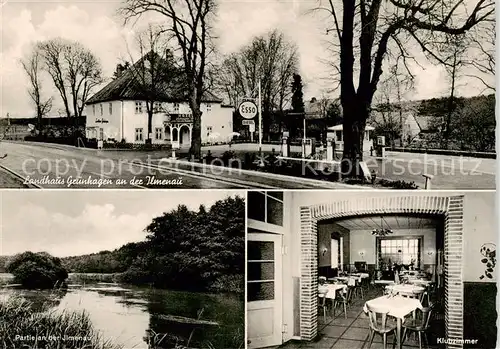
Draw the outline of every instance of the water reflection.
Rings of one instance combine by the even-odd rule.
[[[85,285],[70,285],[69,289],[60,292],[40,291],[30,291],[15,289],[0,289],[0,294],[8,294],[17,293],[30,300],[39,312],[54,308],[58,311],[86,311],[96,329],[100,331],[105,339],[109,339],[128,348],[147,348],[148,337],[158,334],[166,334],[161,343],[161,347],[168,348],[178,344],[196,348],[237,348],[244,345],[244,304],[243,297],[228,295],[216,295],[173,291],[116,284],[97,283]],[[218,323],[218,326],[192,323],[180,323],[172,320],[172,316],[208,320]]]

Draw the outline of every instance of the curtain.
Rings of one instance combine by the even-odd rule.
[[[332,269],[339,268],[339,241],[336,239],[332,239],[331,242],[331,267]]]

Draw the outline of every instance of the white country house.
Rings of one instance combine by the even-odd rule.
[[[145,99],[141,99],[141,93],[133,88],[134,74],[129,70],[124,71],[120,76],[112,81],[90,98],[86,104],[86,139],[94,139],[111,142],[119,142],[143,144],[148,137],[148,118]],[[151,138],[153,144],[161,144],[177,142],[180,147],[190,147],[193,122],[192,113],[186,99],[175,96],[164,95],[155,105],[155,110],[152,120],[152,133]],[[202,143],[227,142],[233,131],[233,108],[222,104],[222,99],[207,91],[202,98],[201,109],[202,113],[201,126],[201,133]]]

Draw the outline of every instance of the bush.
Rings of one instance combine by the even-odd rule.
[[[135,267],[131,267],[130,269],[121,274],[117,274],[116,279],[119,283],[138,285],[150,284],[154,282],[154,278],[150,271],[144,270],[139,269]]]
[[[48,289],[52,288],[57,284],[62,284],[68,278],[68,272],[62,265],[60,259],[43,252],[38,253],[28,252],[24,252],[24,253],[16,255],[7,266],[6,271],[14,275],[14,282],[19,283],[24,287],[30,289]]]
[[[209,149],[206,155],[205,155],[203,159],[204,159],[204,163],[209,164],[213,163],[212,162],[215,158],[212,154],[210,150]]]
[[[120,347],[102,339],[94,328],[87,313],[83,312],[67,312],[57,313],[55,310],[46,312],[39,312],[34,309],[31,303],[19,296],[11,296],[5,301],[0,303],[0,337],[5,348],[22,348],[43,349],[69,348],[106,349],[118,349]],[[33,341],[34,336],[38,336],[38,340]]]
[[[231,164],[231,160],[235,158],[236,157],[234,152],[230,150],[226,150],[221,156],[221,159],[225,167],[226,166],[230,166]]]
[[[253,170],[256,168],[255,164],[256,158],[256,154],[254,153],[250,153],[246,152],[244,155],[243,163],[243,167],[244,169]]]
[[[419,187],[414,183],[416,182],[408,182],[401,180],[394,181],[382,179],[380,179],[377,183],[384,187],[388,187],[396,189],[418,189]]]
[[[222,275],[219,277],[212,283],[208,287],[208,291],[216,293],[223,293],[227,292],[234,293],[244,294],[245,290],[245,286],[244,275]]]

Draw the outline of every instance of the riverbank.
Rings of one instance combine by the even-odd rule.
[[[68,280],[67,278],[68,283],[78,283],[83,284],[96,282],[113,283],[119,283],[137,286],[151,286],[147,283],[135,283],[129,278],[128,278],[126,273],[69,273]],[[205,290],[199,290],[200,292],[221,293],[227,293],[244,294],[245,288],[244,275],[223,275],[215,281]],[[174,287],[167,289],[176,289]]]
[[[60,314],[70,314],[77,324],[89,323],[93,334],[98,333],[100,339],[97,346],[70,345],[67,341],[66,346],[46,346],[50,349],[63,348],[77,348],[104,349],[125,348],[148,349],[154,334],[166,335],[160,344],[156,342],[155,349],[168,348],[172,341],[188,347],[207,349],[218,348],[244,348],[244,301],[241,296],[226,294],[215,294],[165,290],[146,287],[128,286],[123,284],[91,283],[84,285],[77,285],[61,291],[45,290],[27,290],[19,288],[0,288],[0,326],[5,331],[10,331],[16,326],[21,328],[8,339],[14,340],[16,335],[26,337],[17,337],[19,345],[26,343],[18,340],[30,341],[38,334],[43,333],[58,336],[51,332],[46,332],[43,328],[35,327],[33,331],[26,325],[31,321],[39,321],[43,323],[49,323],[52,328],[68,328],[68,322],[63,319]],[[23,305],[30,305],[30,311],[16,312],[7,306],[12,296],[27,300]],[[171,320],[178,318],[194,320],[187,323]],[[81,314],[85,314],[86,319],[81,320]],[[9,348],[18,346],[10,344]],[[19,326],[18,321],[24,324]],[[214,323],[218,325],[205,325]],[[42,346],[34,348],[46,348]]]
[[[69,311],[58,313],[54,311],[38,312],[34,310],[30,302],[19,296],[11,295],[5,300],[0,302],[0,337],[7,348],[15,348],[28,347],[32,349],[42,348],[47,349],[67,347],[77,348],[100,349],[121,349],[122,347],[106,340],[102,339],[94,328],[89,317],[85,312]]]

